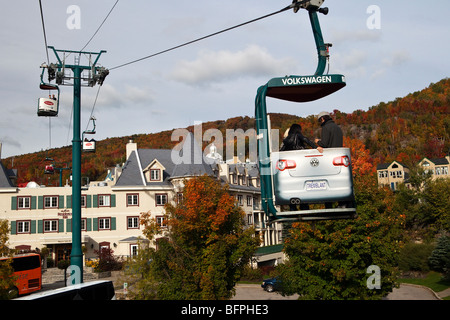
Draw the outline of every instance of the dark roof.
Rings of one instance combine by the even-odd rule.
[[[382,170],[387,169],[390,165],[392,163],[381,163],[383,164],[378,164],[377,166],[377,170]]]
[[[12,170],[6,169],[0,161],[0,188],[14,188],[14,186],[10,179],[10,176],[14,174],[14,171]]]
[[[389,163],[385,163],[379,164],[377,166],[377,170],[382,170],[386,169],[391,165],[394,163],[396,163],[404,167],[404,168],[408,168],[408,167],[400,162],[396,161],[393,161]]]
[[[214,175],[211,165],[206,163],[203,158],[203,154],[192,134],[186,136],[184,143],[179,150],[175,149],[140,149],[131,153],[125,164],[121,174],[115,185],[118,186],[131,186],[168,185],[170,179],[201,175],[205,174]],[[155,159],[166,169],[163,172],[163,182],[150,182],[146,181],[143,172]]]
[[[448,165],[449,163],[449,161],[445,158],[436,158],[432,159],[428,159],[436,165]]]

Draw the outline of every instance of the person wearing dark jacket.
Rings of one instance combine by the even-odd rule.
[[[312,148],[316,148],[317,146],[315,144],[302,134],[302,129],[300,125],[298,124],[292,124],[289,130],[287,137],[284,138],[282,144],[280,151],[284,151],[297,150],[306,149],[307,145],[311,147]]]
[[[318,120],[322,128],[321,139],[315,139],[315,143],[318,144],[318,151],[322,153],[324,148],[330,148],[343,147],[343,133],[341,129],[332,119],[329,113],[325,112],[321,112],[318,116]]]
[[[306,149],[307,145],[314,149],[318,147],[315,144],[302,134],[302,127],[298,124],[292,124],[288,132],[288,135],[283,139],[282,146],[280,151],[284,151],[299,150]],[[300,203],[300,210],[309,210],[309,204],[305,203]],[[289,204],[290,211],[298,211],[297,205],[293,204]]]

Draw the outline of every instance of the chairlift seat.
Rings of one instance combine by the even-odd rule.
[[[44,173],[47,174],[54,174],[55,172],[54,166],[52,165],[46,165],[45,168]]]
[[[37,115],[40,116],[49,117],[53,117],[58,116],[60,91],[58,86],[53,84],[41,82],[40,85],[40,89],[45,90],[57,90],[57,96],[53,95],[54,98],[39,98],[38,101],[38,106]]]
[[[59,90],[59,89],[58,85],[56,85],[48,83],[40,83],[40,89],[45,90]]]
[[[82,146],[83,148],[83,152],[95,152],[96,150],[96,140],[93,139],[89,140],[85,139]]]
[[[38,110],[37,112],[38,116],[48,116],[53,117],[58,115],[58,101],[57,99],[45,98],[39,98],[38,101]]]
[[[267,85],[268,86],[266,95],[270,97],[293,102],[308,102],[320,99],[333,93],[343,88],[346,84],[344,76],[339,74],[330,74],[328,75],[291,76],[289,76],[278,78],[274,78],[269,81]]]

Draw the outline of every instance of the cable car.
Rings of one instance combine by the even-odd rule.
[[[89,130],[85,130],[82,135],[83,139],[82,144],[82,148],[83,152],[95,152],[96,150],[96,141],[95,139],[91,139],[89,140],[83,136],[87,135],[85,134],[95,134],[96,132],[96,122],[95,124],[96,118],[92,116],[89,120],[93,122],[93,129]]]
[[[92,139],[91,140],[85,139],[84,139],[82,148],[83,150],[83,152],[95,152],[96,150],[96,140]]]
[[[331,44],[324,44],[317,13],[328,14],[328,8],[320,8],[324,0],[312,0],[308,2],[301,1],[300,6],[293,8],[296,13],[300,7],[308,11],[318,54],[318,65],[314,75],[300,76],[289,76],[272,79],[258,89],[255,101],[255,114],[258,144],[258,158],[260,173],[262,206],[270,221],[330,220],[355,218],[356,214],[351,166],[350,150],[346,148],[335,148],[325,149],[322,154],[315,149],[277,152],[271,152],[270,121],[267,114],[266,103],[266,97],[270,97],[293,102],[310,102],[327,96],[343,88],[346,84],[345,77],[340,74],[323,74],[329,58],[329,50]],[[278,212],[276,206],[290,204],[290,210]],[[326,208],[314,209],[309,209],[309,204],[320,204]],[[297,209],[298,204],[306,204],[308,208],[302,210]]]
[[[47,174],[53,174],[55,173],[55,169],[53,164],[48,164],[50,165],[45,165],[45,168],[44,173]]]
[[[37,115],[40,116],[50,117],[54,117],[58,115],[59,105],[60,90],[58,86],[50,83],[45,83],[43,80],[44,71],[46,66],[51,74],[53,66],[48,66],[42,65],[43,70],[41,74],[41,78],[40,89],[45,90],[49,92],[49,98],[38,98],[38,106]],[[50,94],[50,92],[57,90],[57,95],[54,94]]]

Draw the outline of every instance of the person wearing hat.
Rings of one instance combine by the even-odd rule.
[[[323,111],[319,113],[318,117],[318,121],[322,128],[321,139],[316,138],[315,142],[319,147],[317,148],[319,152],[323,153],[323,148],[330,148],[343,147],[343,133],[341,129],[332,119],[328,112]]]

